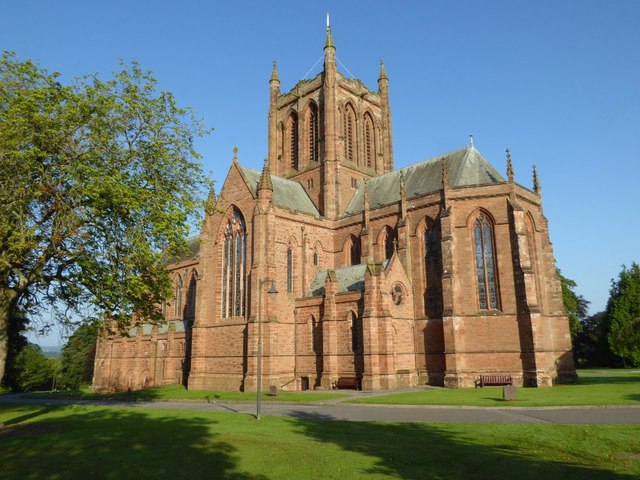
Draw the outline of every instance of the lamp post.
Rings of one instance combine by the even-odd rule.
[[[258,338],[257,361],[257,396],[256,415],[256,419],[260,420],[261,404],[261,374],[262,352],[262,292],[263,286],[270,281],[271,286],[267,293],[271,299],[274,299],[278,293],[274,280],[266,279],[259,279],[258,300]]]

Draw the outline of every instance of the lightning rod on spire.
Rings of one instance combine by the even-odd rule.
[[[330,28],[330,20],[329,13],[327,13],[326,16],[326,25],[328,31]]]

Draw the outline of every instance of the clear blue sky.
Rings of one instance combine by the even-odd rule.
[[[578,284],[578,293],[591,301],[591,313],[605,308],[611,281],[624,263],[640,262],[640,200],[638,144],[640,140],[640,0],[519,1],[379,1],[235,1],[231,2],[142,0],[76,1],[27,0],[3,3],[0,47],[62,73],[65,80],[92,71],[105,78],[119,68],[119,60],[136,60],[156,74],[162,88],[173,91],[181,104],[193,106],[215,132],[198,143],[206,168],[221,185],[237,144],[241,163],[258,170],[267,150],[268,81],[273,60],[277,60],[283,91],[288,90],[311,69],[324,52],[325,16],[329,11],[340,70],[357,78],[376,91],[380,57],[384,59],[389,78],[396,168],[466,146],[471,132],[481,153],[504,174],[506,146],[511,149],[517,182],[530,187],[533,162],[539,167],[544,204],[558,267]],[[39,340],[44,344],[59,343],[55,336]],[[311,77],[321,70],[321,62],[307,75]]]

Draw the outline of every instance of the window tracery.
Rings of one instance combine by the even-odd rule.
[[[480,213],[474,223],[474,247],[476,263],[479,305],[481,309],[499,309],[499,302],[497,284],[497,276],[494,243],[493,236],[493,226],[486,214]]]
[[[243,216],[237,209],[233,208],[227,218],[227,224],[224,233],[222,271],[222,304],[221,317],[243,316],[245,313],[246,291],[246,225]]]

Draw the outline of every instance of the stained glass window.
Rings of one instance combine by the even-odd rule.
[[[351,325],[352,347],[352,352],[358,352],[360,347],[359,336],[359,328],[357,316],[354,312],[351,312]]]
[[[194,272],[191,277],[188,288],[187,295],[187,318],[195,318],[196,294],[196,286],[197,284],[196,275]]]
[[[224,235],[222,266],[222,300],[221,311],[222,317],[240,316],[245,314],[246,255],[246,231],[244,219],[239,211],[234,208],[228,217]]]
[[[175,309],[174,313],[175,317],[180,317],[182,313],[182,295],[183,283],[182,279],[180,275],[178,275],[176,283],[175,292]]]
[[[350,261],[351,265],[356,265],[360,264],[361,251],[360,250],[360,239],[352,235],[351,237],[350,254]]]
[[[425,267],[426,289],[426,300],[425,305],[427,315],[431,317],[439,317],[442,313],[442,268],[439,224],[431,221],[427,225],[424,233],[425,249]]]
[[[476,263],[479,304],[481,309],[498,309],[499,300],[498,302],[497,277],[493,236],[493,228],[491,222],[485,214],[480,214],[474,223],[474,248]]]

